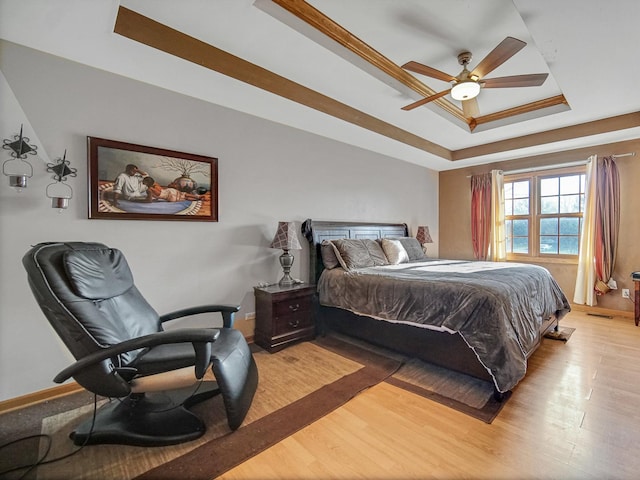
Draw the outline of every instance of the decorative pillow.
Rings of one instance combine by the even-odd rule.
[[[332,269],[340,265],[340,263],[337,256],[332,242],[327,240],[323,240],[321,244],[321,255],[324,266],[327,269]]]
[[[368,251],[375,266],[388,265],[389,262],[382,248],[380,243],[374,240],[370,239],[363,239],[362,241]]]
[[[403,237],[397,239],[402,244],[408,255],[409,261],[422,260],[427,258],[422,247],[416,238],[412,237]]]
[[[386,261],[384,253],[376,249],[377,246],[375,240],[347,239],[338,239],[331,242],[335,248],[338,260],[343,268],[347,270],[358,268],[373,267],[371,266],[386,264],[381,262]],[[371,252],[374,252],[373,257]]]
[[[409,262],[409,258],[407,252],[400,241],[391,239],[383,238],[381,242],[383,250],[390,264],[397,264]]]

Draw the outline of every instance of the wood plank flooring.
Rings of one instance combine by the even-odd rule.
[[[640,441],[640,327],[635,327],[632,319],[623,317],[601,318],[574,311],[562,321],[561,325],[577,328],[569,342],[546,340],[530,360],[527,376],[516,388],[512,397],[491,425],[487,424],[385,383],[380,384],[362,393],[342,407],[223,475],[222,479],[302,479],[306,478],[369,479],[485,478],[490,479],[515,479],[538,478],[569,479],[636,478],[640,469],[640,458],[635,451]]]

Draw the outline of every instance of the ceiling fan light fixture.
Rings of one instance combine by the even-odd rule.
[[[459,101],[472,99],[478,96],[481,87],[479,83],[472,81],[462,81],[453,86],[451,90],[451,94],[452,98]]]

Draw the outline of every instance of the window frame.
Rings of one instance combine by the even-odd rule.
[[[580,233],[584,215],[584,196],[581,203],[582,212],[574,213],[564,213],[542,214],[540,188],[542,179],[576,175],[586,175],[586,165],[545,169],[504,175],[504,184],[527,180],[529,184],[529,215],[507,215],[505,210],[505,222],[510,220],[527,219],[529,223],[528,234],[528,253],[521,253],[507,252],[507,260],[524,262],[530,260],[553,262],[577,262],[579,254],[570,254],[554,253],[544,254],[540,252],[540,220],[546,218],[579,218],[579,231]],[[585,190],[580,193],[585,196]]]

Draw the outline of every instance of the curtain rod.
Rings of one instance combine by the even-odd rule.
[[[536,167],[532,167],[515,170],[507,171],[503,171],[503,175],[510,175],[522,173],[532,172],[544,170],[549,170],[553,169],[570,167],[575,166],[585,165],[591,160],[583,160],[553,165],[548,165]],[[612,155],[613,158],[618,158],[631,156],[635,156],[637,152],[628,152],[630,153],[618,154]],[[468,174],[467,178],[471,178],[473,176]]]

